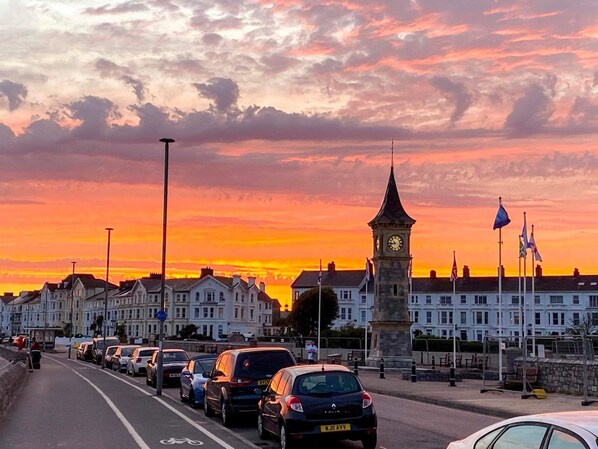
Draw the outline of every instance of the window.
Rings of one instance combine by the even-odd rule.
[[[534,302],[536,304],[541,304],[541,300],[539,295],[535,295]]]
[[[462,304],[466,304],[467,302],[467,296],[465,295],[461,295],[460,298],[460,303]]]
[[[571,433],[558,429],[554,429],[551,435],[549,443],[547,449],[585,449],[586,445],[578,439],[579,438]]]
[[[579,325],[580,323],[580,314],[576,312],[572,314],[574,315],[573,316],[572,320],[574,325]]]
[[[348,307],[350,308],[347,308],[347,318],[348,320],[352,320],[352,308]]]
[[[250,309],[250,320],[252,320],[253,322],[254,318],[254,310],[252,309]]]
[[[341,307],[340,310],[340,318],[341,320],[345,320],[346,318],[346,311],[345,307]]]
[[[511,427],[506,430],[500,436],[494,443],[493,448],[496,449],[536,449],[542,447],[542,442],[544,438],[547,428],[541,425],[525,424]]]
[[[592,295],[590,295],[589,298],[589,307],[592,308],[598,308],[598,296]]]
[[[461,311],[460,314],[460,324],[465,325],[463,324],[467,324],[467,312],[465,311]]]
[[[222,307],[219,307],[218,310],[218,318],[223,318],[224,310]]]
[[[474,303],[477,304],[487,304],[487,296],[485,295],[475,295],[474,298]]]
[[[413,304],[417,304],[419,303],[418,299],[418,295],[412,295],[411,300],[411,301]]]
[[[578,305],[580,303],[579,296],[580,295],[573,295],[573,304]]]
[[[537,312],[535,312],[535,319],[534,321],[536,325],[541,325],[541,313]]]
[[[215,292],[213,291],[205,291],[204,294],[204,300],[207,302],[213,302],[215,299]]]
[[[551,316],[551,321],[552,325],[560,325],[560,326],[564,325],[564,313],[560,312],[554,312],[550,314]]]
[[[451,305],[452,303],[452,297],[450,296],[440,296],[440,305]]]
[[[427,311],[426,314],[426,322],[427,324],[431,324],[432,322],[432,313],[431,311]]]
[[[224,295],[223,291],[222,293],[221,291],[219,294],[219,299],[220,301],[224,301],[225,300]]]
[[[520,296],[516,295],[513,295],[511,298],[511,305],[519,305]]]
[[[214,318],[214,307],[210,307],[209,310],[209,316],[210,318]]]
[[[413,314],[413,319],[414,323],[419,323],[419,311],[414,311]]]
[[[478,324],[488,324],[488,312],[484,311],[475,311],[474,313],[475,319],[475,323]]]
[[[397,296],[398,294],[398,286],[397,284],[393,284],[393,296]]]
[[[200,310],[197,306],[194,310],[194,318],[199,318],[200,316]]]
[[[238,319],[238,310],[240,310],[236,307],[235,306],[234,313],[234,318],[237,319]]]
[[[441,311],[440,314],[440,323],[443,324],[451,324],[452,322],[453,316],[452,311]]]
[[[550,295],[549,300],[551,305],[552,304],[563,304],[563,296],[559,295]]]
[[[430,295],[426,295],[426,304],[432,304],[432,296]]]
[[[203,309],[203,318],[208,318],[208,308],[206,307],[201,308]]]

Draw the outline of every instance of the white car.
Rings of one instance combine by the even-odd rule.
[[[113,355],[111,361],[112,369],[121,372],[125,372],[127,369],[129,360],[133,353],[135,349],[139,347],[139,345],[119,345],[116,351]]]
[[[138,375],[146,372],[147,363],[151,358],[153,353],[159,349],[158,347],[139,347],[134,350],[132,355],[128,362],[126,373],[134,377]]]
[[[447,449],[553,449],[598,449],[598,411],[571,411],[521,416],[502,421],[487,427],[461,440],[450,443]]]

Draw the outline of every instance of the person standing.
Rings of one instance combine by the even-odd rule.
[[[307,356],[308,364],[315,364],[318,357],[318,349],[316,345],[315,345],[313,341],[310,341],[307,346]]]

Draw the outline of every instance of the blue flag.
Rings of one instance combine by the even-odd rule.
[[[498,228],[501,228],[507,225],[511,222],[506,211],[502,205],[503,204],[501,204],[498,209],[493,227],[493,231],[494,230]]]

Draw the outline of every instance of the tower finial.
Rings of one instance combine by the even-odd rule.
[[[392,139],[391,142],[391,168],[394,168],[394,139]]]

